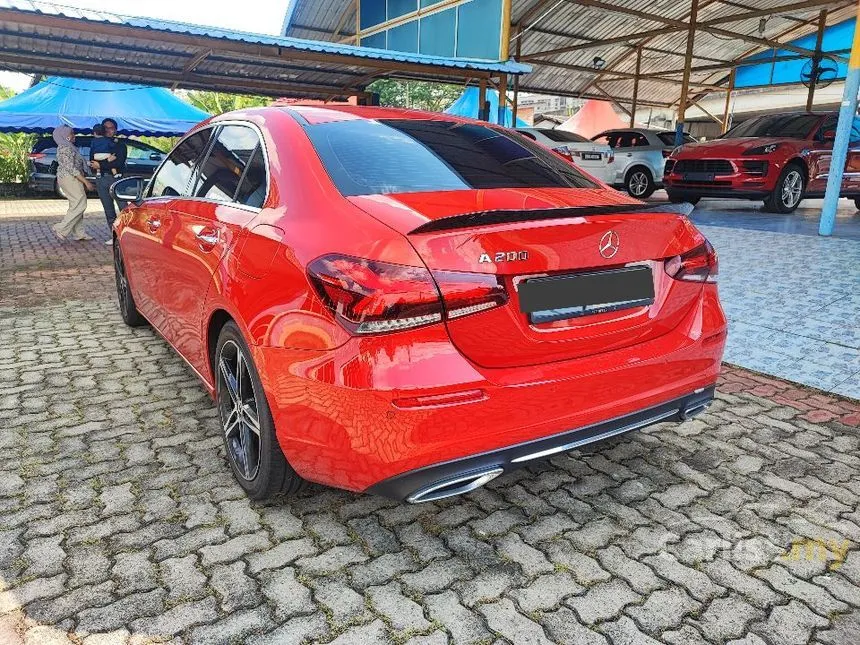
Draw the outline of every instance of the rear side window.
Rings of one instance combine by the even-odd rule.
[[[227,202],[233,200],[247,164],[259,141],[256,133],[252,128],[236,125],[227,125],[221,128],[204,163],[199,167],[194,196],[217,201]]]
[[[141,146],[140,144],[137,144],[130,140],[127,139],[123,141],[127,144],[127,159],[144,160],[150,160],[152,155],[156,155],[159,159],[153,159],[154,162],[163,157],[163,154],[156,150]]]
[[[537,187],[592,188],[596,185],[563,159],[524,138],[484,125],[437,120],[388,119],[377,121],[357,119],[306,126],[306,131],[334,183],[343,195],[354,195],[480,189]]]
[[[267,193],[268,179],[262,147],[258,143],[251,156],[240,184],[235,199],[239,203],[256,208],[262,208]]]
[[[155,197],[184,195],[193,171],[194,166],[205,151],[211,135],[211,129],[207,128],[188,137],[170,154],[153,179],[150,196]]]

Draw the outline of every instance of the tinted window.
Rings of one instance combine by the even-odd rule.
[[[130,140],[126,140],[127,148],[127,159],[150,160],[151,155],[155,154],[159,155],[159,158],[163,157],[163,153],[152,148],[145,147],[139,143],[135,143]]]
[[[192,135],[183,141],[168,157],[152,181],[150,195],[154,197],[167,196],[178,196],[184,194],[195,164],[204,152],[211,135],[211,129],[206,129]]]
[[[760,117],[746,121],[731,129],[721,137],[723,138],[750,137],[766,137],[770,136],[792,138],[806,138],[821,118],[820,116],[807,114],[785,114],[783,115],[772,115]]]
[[[617,141],[617,135],[599,135],[591,139],[593,142],[605,145],[608,145],[613,148],[616,147]]]
[[[256,132],[251,128],[235,125],[228,125],[221,128],[216,140],[213,144],[205,161],[199,168],[194,195],[200,197],[217,201],[232,201],[247,164],[259,141]]]
[[[306,126],[306,130],[331,178],[343,195],[522,187],[597,187],[571,164],[528,140],[484,125],[436,120],[388,120],[372,121],[361,119]]]
[[[241,181],[236,198],[236,202],[257,208],[262,208],[266,196],[268,185],[268,181],[263,152],[261,147],[258,143],[246,167],[245,174]]]
[[[658,137],[665,146],[675,146],[675,132],[665,131],[667,132],[661,132],[657,134]],[[696,139],[687,133],[683,133],[682,138],[682,143],[695,143]]]
[[[556,142],[573,142],[577,143],[588,142],[588,139],[572,132],[550,129],[539,129],[540,133],[552,140]]]

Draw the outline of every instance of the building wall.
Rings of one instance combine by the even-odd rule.
[[[448,57],[457,57],[499,60],[500,56],[502,0],[472,0],[453,3],[442,0],[360,0],[360,24],[362,35],[359,42],[362,46]],[[389,26],[385,23],[406,16],[412,16],[405,21]],[[444,3],[444,8],[435,6]]]

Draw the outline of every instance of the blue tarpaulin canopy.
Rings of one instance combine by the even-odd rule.
[[[459,98],[454,101],[444,112],[453,115],[477,119],[479,116],[479,88],[475,87],[467,87]],[[489,122],[498,124],[498,111],[499,97],[497,91],[488,89],[486,92],[486,97],[490,104]],[[504,126],[510,127],[512,122],[512,109],[506,105],[504,113]],[[528,124],[518,117],[516,127],[528,127]]]
[[[211,115],[181,100],[166,89],[121,83],[56,77],[50,77],[33,87],[0,103],[0,132],[46,133],[65,123],[79,132],[90,132],[93,125],[108,117],[116,119],[119,133],[126,135],[177,136],[185,133],[194,125]]]
[[[747,61],[761,61],[761,64],[739,66],[736,71],[735,88],[742,88],[801,83],[801,74],[804,66],[810,64],[811,58],[800,56],[791,51],[771,49],[743,59]],[[822,52],[850,52],[856,22],[852,19],[827,27],[823,33]],[[829,80],[845,79],[848,62],[839,63],[826,59],[822,64],[834,69],[834,73],[828,73],[825,77]],[[815,51],[817,34],[813,33],[790,42],[790,44]],[[792,60],[773,60],[774,57],[792,57]]]

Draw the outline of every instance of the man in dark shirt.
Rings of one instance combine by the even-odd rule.
[[[110,118],[105,118],[102,122],[105,132],[105,136],[113,140],[113,154],[105,161],[94,161],[91,154],[90,165],[96,171],[101,171],[101,176],[97,178],[96,182],[98,194],[104,210],[109,229],[111,229],[118,213],[110,193],[110,188],[124,173],[127,155],[127,147],[123,140],[116,138],[117,130],[117,122]],[[121,211],[127,203],[117,199],[117,205]],[[112,237],[105,244],[112,244]],[[116,170],[116,175],[111,171]]]

